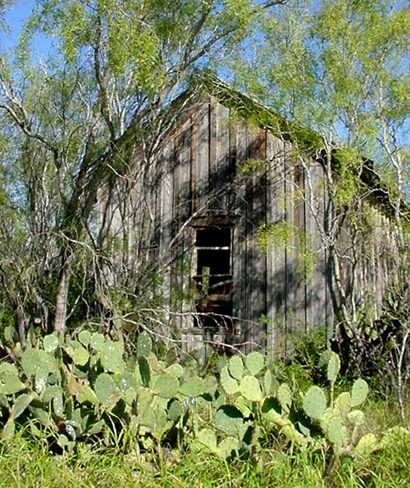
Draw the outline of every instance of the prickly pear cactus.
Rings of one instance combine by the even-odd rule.
[[[143,332],[138,336],[137,341],[137,352],[138,356],[148,357],[152,351],[152,340],[148,333],[144,332]]]
[[[329,361],[327,367],[327,378],[329,382],[334,383],[340,370],[340,359],[338,355],[333,352],[331,352]]]
[[[8,395],[17,393],[22,390],[26,388],[25,384],[21,382],[17,368],[13,365],[8,363],[0,363],[0,394],[4,395]]]
[[[203,395],[206,391],[206,385],[205,381],[201,378],[197,376],[193,376],[185,381],[180,388],[180,394],[193,398]]]
[[[265,364],[265,357],[260,353],[255,351],[246,356],[246,366],[250,374],[254,376],[256,375],[264,368]]]
[[[176,396],[179,389],[179,382],[177,378],[170,374],[164,374],[157,377],[153,390],[160,396],[164,398],[170,399]]]
[[[369,389],[367,384],[365,380],[358,378],[354,383],[352,389],[351,395],[351,399],[352,407],[355,407],[361,404],[366,400],[368,393]]]
[[[247,375],[241,379],[239,389],[241,394],[247,399],[253,402],[259,402],[263,400],[262,391],[260,385],[259,380],[253,376]]]
[[[230,358],[228,367],[230,375],[235,379],[237,380],[241,380],[243,376],[244,372],[244,365],[242,360],[240,356],[239,355],[235,355]]]
[[[307,415],[311,418],[316,420],[320,420],[325,412],[326,408],[326,399],[325,394],[321,388],[317,386],[312,386],[305,395],[303,399],[303,409]]]
[[[228,395],[233,395],[239,392],[239,384],[237,380],[236,380],[230,375],[229,370],[227,366],[223,366],[221,370],[220,375],[220,382],[223,389]]]
[[[277,398],[284,412],[289,412],[292,404],[292,392],[290,388],[286,383],[283,383],[279,386],[277,394]]]

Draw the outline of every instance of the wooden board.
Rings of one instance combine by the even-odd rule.
[[[285,246],[271,240],[267,250],[267,316],[269,320],[268,339],[268,347],[278,355],[283,354],[285,346],[285,340],[286,324],[285,320],[286,306],[286,253]],[[267,214],[266,221],[268,229],[281,225],[285,222],[285,173],[284,144],[281,140],[269,133],[268,132],[267,143],[268,177],[267,186]]]
[[[236,201],[235,205],[238,217],[233,234],[232,252],[233,256],[233,279],[234,283],[233,296],[233,314],[237,319],[236,326],[240,342],[244,343],[247,339],[246,330],[246,320],[248,316],[246,293],[246,274],[247,252],[246,225],[247,204],[246,199],[246,180],[239,175],[237,179],[236,190]],[[235,133],[236,159],[237,174],[239,172],[238,167],[246,160],[247,136],[246,126],[242,123],[237,123]]]

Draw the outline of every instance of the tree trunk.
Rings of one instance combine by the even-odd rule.
[[[59,332],[63,334],[66,332],[66,319],[67,315],[68,295],[70,281],[71,275],[71,270],[69,265],[66,261],[63,265],[59,275],[57,284],[56,301],[56,305],[54,321],[53,327],[54,331]]]

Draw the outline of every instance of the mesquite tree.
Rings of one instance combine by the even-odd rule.
[[[365,344],[367,338],[363,325],[374,318],[362,297],[367,293],[360,278],[360,263],[368,258],[369,249],[376,243],[366,241],[366,227],[373,224],[366,216],[366,201],[374,196],[383,202],[393,224],[389,232],[395,249],[384,249],[392,262],[385,286],[402,288],[408,280],[409,205],[410,173],[408,138],[410,115],[410,100],[407,53],[408,49],[410,13],[403,2],[331,0],[314,3],[302,0],[297,4],[273,13],[264,20],[254,42],[258,42],[258,48],[252,51],[244,49],[229,65],[239,85],[244,86],[263,102],[303,127],[316,130],[320,137],[314,156],[321,159],[324,169],[327,200],[326,218],[319,214],[313,200],[308,202],[311,212],[316,215],[322,246],[328,252],[331,275],[330,284],[335,307],[339,314],[339,329],[365,357],[368,353]],[[310,168],[305,156],[305,148],[301,147],[298,158],[306,176],[307,195],[312,195]],[[350,229],[349,248],[340,246],[340,236],[346,226]],[[406,343],[409,325],[408,321],[402,324]],[[381,273],[379,280],[387,279]]]
[[[47,327],[51,323],[54,330],[64,332],[74,304],[82,301],[91,276],[98,281],[100,263],[93,212],[99,189],[109,180],[126,177],[133,148],[139,147],[141,164],[148,164],[169,124],[167,109],[171,100],[183,90],[194,70],[219,61],[249,34],[253,17],[261,18],[273,8],[280,8],[281,0],[266,2],[246,0],[235,1],[173,0],[103,0],[79,1],[37,0],[24,26],[17,49],[10,51],[2,49],[0,61],[0,115],[2,119],[1,202],[0,230],[3,244],[0,257],[1,299],[12,312],[17,310],[20,338],[24,343],[24,331],[31,318]]]

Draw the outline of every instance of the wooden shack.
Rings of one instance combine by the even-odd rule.
[[[112,187],[102,200],[103,228],[122,243],[123,260],[128,268],[156,270],[160,279],[155,282],[156,292],[160,291],[162,308],[175,337],[180,338],[186,349],[199,348],[206,341],[248,351],[256,347],[278,350],[288,349],[295,338],[320,326],[332,334],[339,297],[333,286],[334,278],[329,260],[329,247],[322,236],[330,214],[322,152],[308,150],[309,142],[318,138],[316,134],[293,127],[249,98],[232,90],[220,81],[198,91],[182,95],[174,104],[175,120],[161,140],[155,157],[144,165],[137,148],[130,164],[130,175]],[[371,243],[354,272],[360,274],[360,283],[365,286],[366,294],[349,289],[350,259],[342,270],[346,293],[357,293],[357,307],[367,305],[377,314],[389,276],[387,258],[393,245],[388,238],[391,218],[375,198],[365,203],[372,213],[374,225],[370,239]],[[348,223],[340,226],[340,246],[347,257],[353,252]],[[305,154],[304,164],[300,164],[301,154]]]

